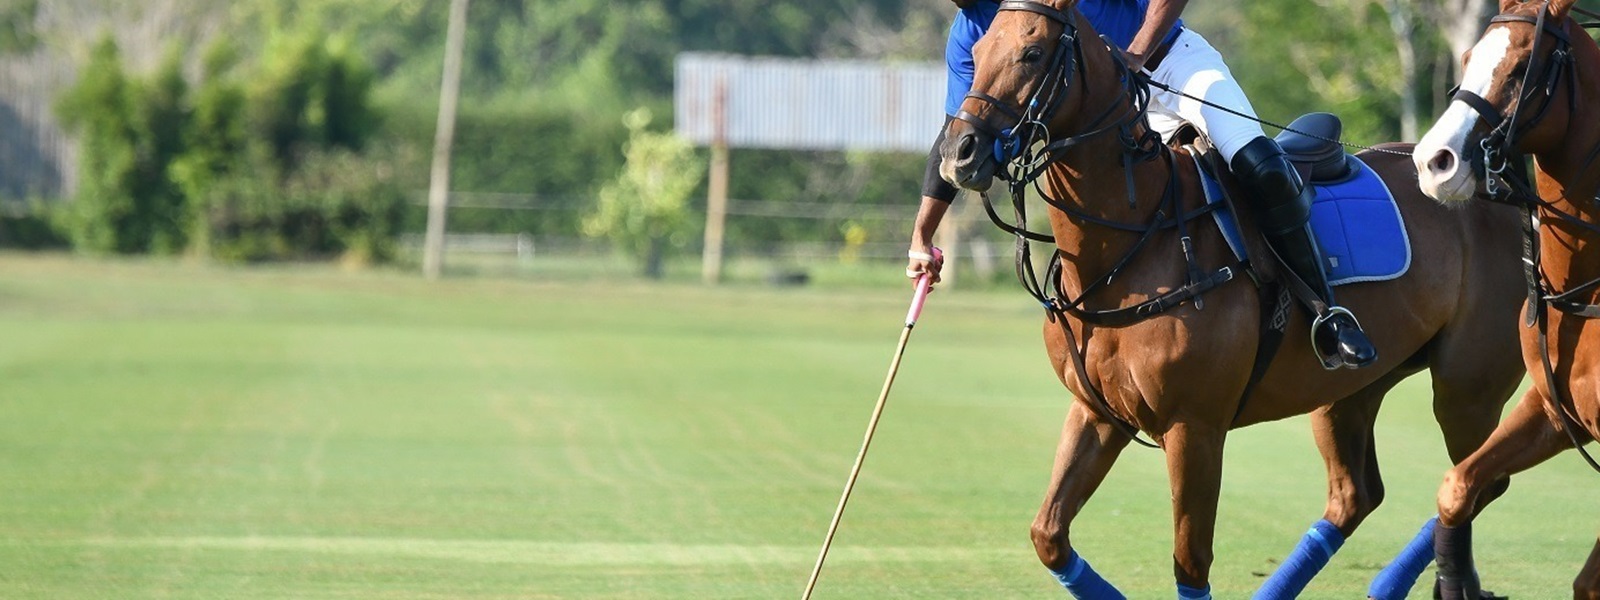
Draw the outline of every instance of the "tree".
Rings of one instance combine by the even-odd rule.
[[[84,76],[63,98],[57,110],[66,128],[81,135],[81,183],[68,220],[69,236],[77,249],[97,253],[174,252],[184,245],[184,199],[167,171],[180,152],[187,119],[187,85],[183,79],[178,55],[173,52],[149,81],[130,79],[122,67],[121,52],[109,36],[94,48]]]
[[[688,242],[693,229],[687,202],[704,177],[705,164],[688,142],[670,133],[651,132],[647,128],[652,118],[648,109],[636,109],[626,115],[624,122],[630,133],[624,148],[625,164],[617,179],[601,189],[597,209],[584,223],[584,233],[596,237],[607,237],[622,251],[639,260],[644,276],[659,279],[663,274],[663,263],[669,248],[682,246]]]

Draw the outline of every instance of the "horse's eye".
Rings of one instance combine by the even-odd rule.
[[[1043,50],[1037,46],[1029,46],[1023,50],[1020,61],[1023,63],[1034,63],[1039,61],[1043,56]]]

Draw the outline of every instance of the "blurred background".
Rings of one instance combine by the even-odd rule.
[[[0,7],[0,248],[72,250],[80,254],[181,256],[227,263],[306,260],[411,267],[419,264],[449,10],[446,0],[346,0],[199,2],[172,0],[6,0]],[[674,132],[674,60],[685,51],[938,67],[952,7],[945,0],[793,1],[746,3],[709,0],[480,0],[467,12],[459,105],[450,162],[447,270],[542,277],[603,274],[693,278],[704,243],[708,149],[701,144],[651,157],[649,141]],[[1460,54],[1476,38],[1495,3],[1484,0],[1320,0],[1312,2],[1193,3],[1184,18],[1222,50],[1264,119],[1281,123],[1307,111],[1331,111],[1345,118],[1347,139],[1360,143],[1416,138],[1418,125],[1440,112]],[[915,208],[923,155],[916,151],[735,147],[731,149],[724,255],[732,280],[812,277],[873,280],[895,271]],[[987,243],[1005,243],[968,200],[948,230],[978,248],[958,247],[957,278],[978,287],[1008,280]],[[638,138],[638,161],[675,161],[686,176],[665,198],[629,188],[627,143]]]
[[[925,158],[940,118],[942,50],[953,8],[947,0],[472,0],[463,13],[457,109],[443,102],[453,0],[0,0],[0,598],[772,598],[802,589],[885,372],[909,294],[902,270]],[[1028,536],[1069,398],[1040,350],[1038,305],[1014,286],[1007,239],[968,194],[940,231],[955,264],[922,317],[820,584],[817,598],[1003,598],[1061,594],[1036,560]],[[1221,49],[1263,118],[1282,123],[1310,110],[1339,113],[1349,142],[1413,140],[1442,109],[1458,60],[1498,6],[1488,0],[1193,1],[1183,18]],[[1252,592],[1323,510],[1323,468],[1302,416],[1231,434],[1211,585],[1221,598]],[[788,69],[791,78],[747,89],[804,100],[809,69],[834,69],[842,95],[858,80],[933,76],[932,92],[879,94],[934,109],[902,114],[907,142],[758,142],[706,129],[718,62]],[[1562,597],[1594,539],[1592,476],[1572,452],[1523,476],[1476,524],[1485,587],[1520,597]],[[1376,428],[1388,498],[1303,597],[1359,598],[1370,579],[1434,512],[1434,493],[1447,466],[1425,377],[1394,391]],[[1074,545],[1131,597],[1171,597],[1170,498],[1161,453],[1129,449],[1074,526]],[[795,113],[836,125],[861,115],[799,101],[750,116],[730,97],[726,111],[776,131]],[[442,281],[424,278],[430,199],[441,209]],[[725,161],[726,189],[711,185]]]

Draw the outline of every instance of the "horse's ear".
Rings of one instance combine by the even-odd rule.
[[[1554,0],[1549,4],[1550,17],[1558,21],[1567,17],[1576,0]]]

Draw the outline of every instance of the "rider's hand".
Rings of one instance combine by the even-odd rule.
[[[926,247],[919,248],[913,247],[908,252],[908,263],[906,271],[906,275],[914,285],[923,272],[930,275],[932,283],[940,283],[940,272],[942,268],[942,261],[935,260],[931,253],[931,249]]]
[[[1117,52],[1124,63],[1132,72],[1139,72],[1143,71],[1148,58],[1147,56],[1134,54],[1125,49],[1119,48],[1113,44],[1112,49]]]

